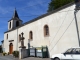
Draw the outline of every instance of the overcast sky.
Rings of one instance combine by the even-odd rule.
[[[4,31],[5,33],[8,29],[8,21],[12,18],[15,7],[17,11],[20,19],[23,20],[24,23],[39,16],[43,14],[47,13],[48,5],[51,0],[0,0],[0,41],[3,40],[4,40]],[[0,43],[1,45],[1,41]]]

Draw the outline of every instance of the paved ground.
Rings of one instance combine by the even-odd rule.
[[[41,58],[29,57],[30,58],[21,59],[24,60],[50,60],[50,58]]]
[[[22,59],[14,58],[14,57],[10,55],[2,56],[2,54],[0,54],[0,60],[50,60],[50,58],[40,58],[30,57]]]
[[[2,56],[2,54],[0,54],[0,60],[20,60],[18,58],[14,58],[14,57],[10,55]]]

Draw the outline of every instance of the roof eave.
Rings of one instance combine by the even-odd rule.
[[[59,8],[47,13],[40,16],[29,21],[23,24],[23,25],[11,30],[4,32],[5,33],[12,31],[25,25],[31,23],[40,19],[51,14],[56,13],[56,12],[61,10],[65,8],[74,4],[74,2],[72,2],[70,3],[65,5]]]

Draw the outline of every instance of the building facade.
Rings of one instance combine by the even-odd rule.
[[[28,48],[28,44],[30,41],[30,46],[32,47],[36,47],[47,46],[48,48],[50,58],[53,54],[61,53],[63,52],[68,48],[75,47],[79,47],[79,42],[76,28],[75,19],[75,13],[74,15],[75,9],[75,5],[74,3],[70,3],[53,11],[45,14],[34,19],[23,24],[18,15],[16,10],[15,9],[14,14],[11,20],[8,21],[8,32],[7,30],[4,34],[4,44],[5,52],[10,52],[11,55],[12,51],[17,50],[19,50],[19,48],[21,45],[20,36],[21,38],[21,34],[22,32],[25,34],[23,35],[25,39],[24,40],[24,47],[25,45],[27,50]],[[79,9],[77,13],[76,11],[76,16],[78,24],[78,28],[80,32],[80,15],[79,17],[80,12]]]

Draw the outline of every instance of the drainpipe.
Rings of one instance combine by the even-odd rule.
[[[76,6],[74,13],[75,21],[77,33],[79,45],[80,48],[80,43],[79,32],[78,24],[76,15],[79,10],[79,8],[78,10]]]
[[[18,52],[18,27],[17,29],[17,41],[16,46],[17,44],[16,49]]]

